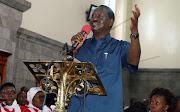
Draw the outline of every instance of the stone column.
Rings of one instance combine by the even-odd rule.
[[[6,77],[6,82],[11,82],[15,83],[13,79],[13,75],[15,71],[16,73],[16,63],[17,65],[16,59],[15,61],[17,38],[16,40],[17,31],[19,28],[22,22],[22,16],[23,12],[27,11],[31,6],[31,3],[25,0],[0,0],[0,49],[4,51],[6,51],[12,53],[12,54],[8,59]]]

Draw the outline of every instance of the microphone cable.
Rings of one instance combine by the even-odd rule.
[[[57,61],[55,60],[51,60],[51,61],[48,66],[47,73],[46,81],[45,88],[45,93],[44,100],[43,104],[42,111],[43,112],[44,107],[46,100],[47,87],[48,80],[49,72],[50,67],[53,61]]]

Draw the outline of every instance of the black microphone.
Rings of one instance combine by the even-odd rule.
[[[86,25],[82,28],[81,32],[83,35],[83,37],[86,33],[88,35],[90,33],[91,29],[92,28],[88,25]],[[72,50],[75,50],[76,48],[79,44],[76,40],[72,46]]]

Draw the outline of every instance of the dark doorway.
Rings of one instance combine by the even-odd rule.
[[[7,61],[8,57],[12,54],[11,53],[4,51],[0,49],[0,74],[1,82],[0,83],[1,85],[5,83],[6,79],[6,75]]]

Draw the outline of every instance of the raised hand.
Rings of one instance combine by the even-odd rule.
[[[131,16],[131,22],[130,27],[131,33],[137,35],[138,33],[138,19],[140,15],[140,11],[136,3],[135,6],[135,10],[133,9],[132,8],[133,16]]]

